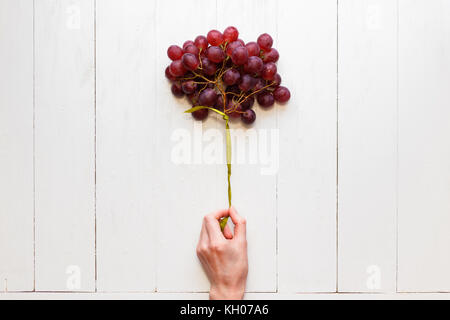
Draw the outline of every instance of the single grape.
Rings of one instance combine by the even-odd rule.
[[[255,100],[254,96],[250,96],[245,99],[245,100],[241,102],[242,109],[245,110],[252,108],[254,104]]]
[[[185,47],[184,52],[185,53],[190,53],[198,57],[200,51],[199,50],[197,47],[198,46],[193,45],[189,45]]]
[[[203,90],[200,95],[199,98],[199,104],[203,106],[214,106],[216,102],[217,98],[217,95],[214,89],[210,88],[206,88],[208,89]]]
[[[168,66],[165,70],[165,74],[166,78],[170,80],[171,81],[177,80],[176,79],[176,77],[171,74],[170,71],[170,67]]]
[[[176,60],[171,63],[169,69],[170,72],[173,76],[178,77],[183,76],[186,72],[187,71],[183,65],[182,61],[180,60]]]
[[[184,81],[181,86],[184,93],[188,95],[192,94],[196,91],[197,87],[197,84],[192,80],[187,80],[189,81]]]
[[[273,93],[274,99],[278,102],[283,103],[287,102],[290,98],[290,91],[285,87],[279,86]]]
[[[275,101],[274,98],[274,97],[271,92],[266,91],[261,93],[260,93],[257,98],[257,100],[260,106],[266,108],[267,108],[273,105]]]
[[[182,58],[182,62],[184,67],[188,70],[194,71],[195,70],[198,68],[200,63],[198,58],[196,55],[189,53],[185,53]]]
[[[226,71],[223,76],[223,81],[226,85],[230,86],[236,84],[240,78],[240,72],[235,69],[230,69]]]
[[[216,30],[212,30],[208,32],[207,37],[208,43],[213,46],[218,46],[222,44],[223,42],[223,37],[222,33]]]
[[[245,112],[241,114],[241,120],[246,124],[251,124],[255,121],[256,117],[256,113],[252,109],[248,109],[244,111]]]
[[[237,48],[237,47],[241,47],[242,45],[239,41],[235,41],[229,44],[228,45],[226,49],[226,51],[227,55],[231,57],[233,50]]]
[[[244,71],[251,74],[257,74],[261,73],[264,65],[262,59],[256,56],[251,56],[248,58],[248,62],[244,65]]]
[[[183,90],[182,89],[181,84],[178,82],[174,82],[172,85],[171,90],[174,96],[178,97],[182,97],[184,94]]]
[[[205,75],[211,76],[214,75],[217,70],[217,67],[215,63],[211,62],[208,58],[205,57],[201,59],[202,63],[202,69]]]
[[[230,117],[235,118],[239,118],[241,114],[243,111],[242,106],[232,99],[230,99],[228,100],[227,109],[227,115],[228,113]]]
[[[265,87],[266,85],[266,81],[264,79],[260,78],[256,78],[256,82],[254,87],[254,91],[258,91]]]
[[[262,78],[266,80],[273,80],[275,76],[277,73],[277,67],[275,63],[271,62],[264,64],[263,69],[261,73]]]
[[[282,81],[282,80],[281,76],[277,73],[274,78],[272,84],[272,86],[276,88],[279,87]]]
[[[250,91],[254,86],[255,82],[255,79],[251,76],[247,74],[244,74],[241,78],[240,85],[239,83],[239,88],[244,92]]]
[[[192,112],[192,115],[196,120],[201,121],[207,118],[209,111],[208,109],[204,108],[205,109],[200,109],[196,111]]]
[[[263,59],[264,63],[273,62],[277,62],[279,59],[279,55],[278,51],[274,48],[271,48],[271,49],[263,54]]]
[[[261,49],[265,51],[266,51],[270,50],[273,44],[273,40],[271,36],[269,34],[265,33],[258,37],[257,42]]]
[[[195,45],[199,50],[204,51],[208,48],[208,41],[206,37],[204,36],[199,36],[194,40]]]
[[[223,37],[224,41],[230,43],[237,40],[239,35],[239,33],[237,29],[235,27],[231,26],[229,27],[228,27],[224,30]]]
[[[167,53],[168,57],[173,61],[180,60],[183,54],[183,49],[176,45],[172,45],[168,48]]]
[[[199,91],[195,91],[194,93],[190,94],[187,95],[187,96],[190,101],[192,105],[192,106],[196,106],[198,105],[199,95]]]
[[[193,41],[189,40],[185,42],[184,41],[183,47],[183,51],[187,46],[191,45],[195,45]]]
[[[225,58],[225,54],[221,48],[217,46],[212,46],[207,49],[207,58],[210,60],[215,63],[219,63],[223,61]]]
[[[259,46],[256,42],[250,42],[246,44],[247,51],[248,49],[249,56],[259,56],[261,50]]]
[[[231,58],[234,64],[239,65],[244,65],[248,60],[248,51],[246,47],[242,46],[235,48],[232,53]]]
[[[224,100],[222,94],[218,94],[217,97],[216,103],[214,107],[216,110],[223,111],[224,109]]]

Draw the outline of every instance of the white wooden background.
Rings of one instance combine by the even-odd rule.
[[[0,285],[1,297],[45,296],[58,292],[88,292],[81,297],[104,297],[117,292],[120,297],[204,297],[209,285],[194,254],[202,216],[226,205],[225,165],[176,165],[170,160],[173,131],[180,128],[193,131],[193,119],[182,113],[188,102],[175,99],[164,76],[167,46],[204,34],[210,29],[236,25],[247,42],[264,32],[271,33],[281,54],[279,70],[293,95],[287,106],[277,106],[267,113],[257,109],[256,129],[279,129],[279,169],[276,175],[261,175],[257,165],[234,165],[233,178],[233,203],[248,220],[249,261],[248,297],[311,297],[300,293],[330,293],[329,297],[342,297],[341,293],[384,293],[393,298],[402,293],[450,292],[450,0],[34,0],[0,0]],[[224,124],[211,116],[202,129],[222,128]],[[82,280],[73,286],[73,278]]]

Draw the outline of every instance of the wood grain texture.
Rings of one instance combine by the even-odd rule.
[[[36,152],[36,290],[91,291],[95,289],[95,217],[94,213],[95,187],[95,167],[94,128],[95,124],[94,93],[94,2],[87,0],[74,1],[68,0],[42,0],[35,3],[36,120],[35,132]]]
[[[34,251],[33,232],[33,99],[33,1],[27,0],[6,0],[0,2],[0,79],[0,291],[18,291],[33,290]]]
[[[157,290],[163,292],[193,292],[209,290],[209,283],[196,256],[195,251],[200,231],[203,216],[220,207],[226,207],[226,200],[218,203],[214,186],[218,183],[225,183],[226,180],[217,180],[218,169],[224,170],[225,165],[204,164],[202,146],[206,146],[202,134],[215,127],[217,122],[214,116],[202,123],[194,121],[191,115],[182,113],[190,107],[187,99],[177,99],[171,94],[170,85],[163,73],[170,62],[167,56],[167,49],[171,44],[183,45],[184,41],[194,39],[197,35],[204,34],[216,26],[216,1],[202,0],[185,1],[181,0],[158,0],[156,10],[156,93],[156,103],[150,123],[158,127],[155,136],[155,155],[153,165],[158,172],[155,176],[156,186],[153,202],[157,218],[155,222],[157,229]],[[173,154],[177,147],[184,143],[190,155],[188,160],[179,162]]]
[[[291,99],[286,106],[279,106],[278,119],[280,131],[280,168],[278,180],[278,224],[279,288],[281,292],[333,292],[336,288],[336,33],[336,1],[278,1],[278,45],[281,55],[278,65],[284,84],[291,89]]]
[[[349,291],[366,292],[376,291],[389,292],[395,291],[396,272],[396,217],[397,121],[397,2],[392,0],[376,1],[343,0],[339,2],[339,138],[338,146],[339,160],[339,207],[338,290],[345,292]]]
[[[152,205],[152,200],[159,195],[154,193],[155,177],[158,173],[153,161],[158,154],[154,141],[155,129],[154,119],[155,107],[155,52],[154,12],[155,2],[140,0],[127,1],[117,0],[99,0],[97,4],[97,130],[97,235],[98,291],[154,291],[156,286],[156,238],[154,222],[157,214]]]
[[[445,0],[429,1],[400,1],[399,12],[399,78],[400,82],[399,93],[399,187],[398,282],[398,291],[450,291],[450,235],[448,231],[450,223],[450,146],[449,142],[450,130],[449,122],[450,114],[450,2]]]
[[[277,290],[276,249],[276,177],[279,167],[279,140],[276,117],[276,107],[265,110],[259,107],[255,101],[256,122],[250,127],[244,126],[240,120],[231,122],[233,141],[233,155],[232,178],[233,204],[240,214],[247,219],[247,232],[249,268],[247,291],[254,292],[273,292]],[[277,26],[277,0],[253,0],[247,1],[231,0],[219,0],[217,9],[218,15],[218,30],[222,31],[229,26],[235,26],[240,32],[240,38],[247,42],[256,41],[259,35],[266,32],[273,36],[276,44]],[[226,202],[226,171],[224,167],[220,172],[217,183],[220,203]],[[251,162],[251,156],[256,158],[255,162]]]

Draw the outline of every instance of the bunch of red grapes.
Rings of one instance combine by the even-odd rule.
[[[246,43],[240,39],[238,30],[230,25],[223,33],[212,29],[206,36],[199,36],[193,41],[186,41],[182,48],[176,45],[171,45],[168,49],[167,54],[172,61],[165,71],[166,76],[172,83],[172,93],[178,97],[187,96],[193,107],[202,106],[213,108],[233,118],[240,118],[246,125],[255,122],[256,114],[252,108],[255,102],[255,97],[261,107],[269,109],[275,102],[286,103],[290,98],[290,91],[285,87],[281,86],[281,77],[277,72],[278,51],[272,47],[273,43],[272,37],[266,33],[259,36],[256,42],[250,42]],[[207,107],[191,113],[196,120],[203,120],[207,118],[209,111]]]

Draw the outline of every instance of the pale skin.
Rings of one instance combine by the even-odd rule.
[[[210,300],[239,300],[243,299],[246,283],[248,271],[247,245],[246,234],[246,220],[239,215],[232,206],[230,209],[226,209],[215,212],[204,217],[199,241],[197,247],[197,255],[210,282]],[[228,225],[227,225],[222,233],[219,223],[220,219],[229,216],[235,225],[233,233]]]

